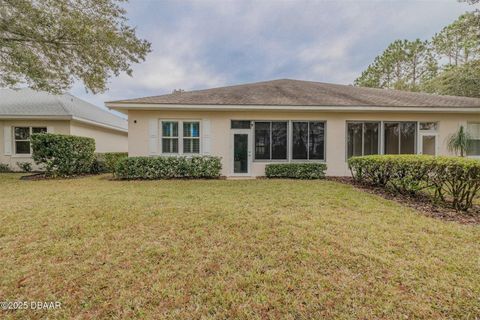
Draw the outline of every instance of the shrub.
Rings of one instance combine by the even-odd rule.
[[[184,178],[219,178],[221,169],[221,160],[219,157],[205,156],[195,156],[193,157],[129,157],[119,159],[115,166],[114,175],[120,179],[161,179]]]
[[[43,134],[33,134],[31,138],[32,151],[32,157],[36,164],[42,165],[46,171],[46,176],[60,176],[65,177],[88,173],[91,171],[92,163],[94,161],[95,141],[91,138],[59,134],[41,133]]]
[[[348,164],[354,179],[359,182],[379,187],[386,187],[397,193],[406,194],[414,196],[421,190],[430,189],[434,190],[433,200],[445,202],[450,201],[453,208],[457,210],[467,210],[473,206],[473,200],[480,190],[480,161],[456,157],[437,157],[422,155],[372,155],[374,156],[354,157],[348,160]]]
[[[108,153],[105,153],[104,156],[105,164],[107,172],[111,172],[114,173],[117,164],[120,160],[128,157],[128,153],[126,152],[112,152]]]
[[[8,164],[4,164],[0,163],[0,173],[12,172],[11,171],[11,170]]]
[[[91,173],[95,174],[104,173],[113,173],[115,169],[116,164],[120,159],[128,157],[128,153],[124,152],[113,152],[109,153],[96,153],[93,162],[92,161]]]
[[[94,158],[92,162],[90,173],[92,174],[96,174],[107,173],[108,171],[105,160],[105,154],[101,153],[95,153],[94,156]]]
[[[28,172],[27,173],[32,171],[32,164],[29,162],[17,162],[17,166],[24,172]]]
[[[268,178],[281,178],[304,179],[321,179],[325,178],[325,172],[327,167],[325,163],[288,163],[284,164],[268,164],[265,169],[265,173]]]

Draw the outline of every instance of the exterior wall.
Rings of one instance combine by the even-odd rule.
[[[70,128],[69,121],[65,120],[0,120],[0,163],[8,164],[12,170],[18,170],[17,162],[29,162],[34,163],[30,155],[16,155],[13,144],[14,144],[13,137],[13,127],[47,127],[49,131],[52,131],[56,133],[70,134]],[[4,127],[12,126],[12,155],[5,155],[4,136]],[[36,169],[35,164],[32,168]]]
[[[340,176],[349,175],[346,160],[346,121],[362,120],[369,121],[413,121],[438,122],[438,155],[449,155],[446,144],[447,136],[456,131],[461,124],[465,125],[467,121],[480,121],[480,115],[466,114],[414,113],[401,113],[385,112],[381,113],[323,112],[280,112],[274,111],[262,112],[250,111],[246,112],[210,111],[153,111],[129,110],[129,156],[147,156],[152,154],[149,149],[150,137],[149,124],[151,120],[168,119],[180,119],[210,120],[211,154],[222,157],[223,161],[222,175],[231,176],[232,166],[232,157],[230,120],[234,119],[241,120],[319,120],[326,121],[326,152],[327,174],[333,176]],[[251,172],[253,176],[263,176],[266,163],[273,163],[273,161],[252,161]]]
[[[78,136],[90,137],[95,139],[96,145],[96,151],[101,153],[108,152],[128,152],[128,134],[118,131],[91,125],[86,124],[75,121],[71,121],[70,134]]]

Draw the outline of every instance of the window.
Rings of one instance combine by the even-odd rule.
[[[200,151],[200,145],[199,126],[199,122],[184,122],[183,125],[183,152],[186,153],[199,153]]]
[[[416,151],[415,145],[416,143],[416,122],[384,122],[384,154],[414,154]]]
[[[296,121],[292,123],[292,159],[297,160],[325,160],[325,122],[300,122]]]
[[[420,122],[419,127],[420,130],[425,131],[436,131],[438,128],[438,123],[436,122]]]
[[[231,129],[250,129],[251,125],[251,121],[249,120],[231,120]]]
[[[352,122],[347,124],[347,157],[377,154],[379,153],[379,131],[380,124],[377,122]]]
[[[166,120],[161,122],[161,147],[162,153],[169,154],[196,154],[200,153],[200,121],[176,121]]]
[[[178,153],[178,146],[179,142],[178,131],[178,122],[170,121],[162,121],[162,153]]]
[[[468,152],[467,150],[467,155],[470,156],[480,156],[480,123],[467,123],[467,132],[468,132],[470,136],[470,141],[469,139],[470,145]]]
[[[34,134],[41,133],[47,133],[47,127],[15,127],[14,130],[15,150],[15,154],[31,154],[30,138],[31,134],[36,133]]]
[[[255,122],[254,130],[255,150],[255,160],[287,160],[287,146],[288,124],[285,120],[281,122]]]

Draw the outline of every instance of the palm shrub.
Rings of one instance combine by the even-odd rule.
[[[460,126],[458,130],[454,133],[449,136],[447,142],[447,147],[449,151],[454,153],[456,154],[460,154],[461,158],[465,156],[470,147],[470,143],[471,139],[470,134],[465,130],[464,126]]]

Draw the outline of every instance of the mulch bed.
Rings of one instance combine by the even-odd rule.
[[[96,174],[90,174],[80,175],[69,177],[49,177],[44,175],[46,174],[42,173],[35,173],[33,174],[26,175],[20,177],[20,180],[34,181],[43,180],[64,180],[77,179],[84,178],[94,176],[98,175]]]
[[[469,224],[480,225],[480,206],[476,205],[467,212],[458,212],[450,207],[433,204],[430,198],[425,195],[420,195],[417,197],[413,197],[391,193],[388,189],[374,187],[356,182],[350,177],[328,177],[327,180],[353,185],[355,187],[369,193],[381,196],[386,199],[395,201],[401,203],[401,204],[415,209],[425,215],[431,217],[448,221],[454,221],[463,224]]]

